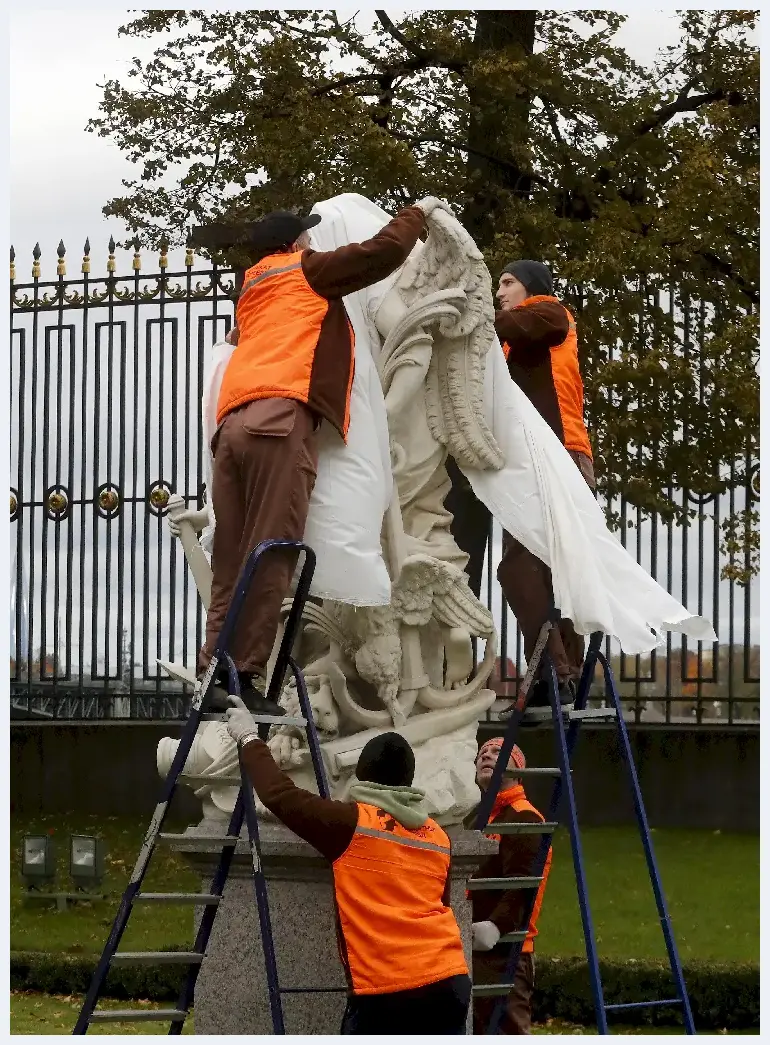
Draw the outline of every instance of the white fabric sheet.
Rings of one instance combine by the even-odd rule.
[[[598,630],[615,637],[627,655],[646,653],[663,642],[666,630],[678,630],[694,639],[716,641],[710,622],[693,615],[664,590],[637,563],[608,530],[602,512],[565,448],[510,377],[497,338],[488,353],[484,393],[484,414],[508,462],[501,471],[464,470],[474,490],[500,524],[551,568],[556,605],[582,635]],[[356,368],[351,401],[351,422],[347,446],[329,426],[324,424],[317,482],[311,502],[305,539],[316,551],[318,564],[312,594],[356,605],[385,605],[389,600],[389,579],[380,548],[382,521],[393,491],[385,408],[375,361],[381,342],[370,318],[397,276],[397,272],[385,282],[344,299],[356,335]],[[313,247],[324,250],[372,237],[391,217],[361,195],[345,194],[319,204],[314,208],[324,219],[312,232]],[[211,385],[204,397],[204,421],[210,442],[212,409],[223,369],[216,345]]]

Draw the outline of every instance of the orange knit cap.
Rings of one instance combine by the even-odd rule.
[[[518,746],[514,744],[509,760],[508,765],[508,770],[522,769],[526,768],[526,760],[522,751]],[[479,750],[477,757],[477,762],[482,755],[487,752],[498,751],[502,748],[503,742],[503,737],[496,737],[485,742]]]

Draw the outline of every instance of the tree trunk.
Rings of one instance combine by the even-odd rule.
[[[468,199],[462,217],[462,223],[482,250],[489,245],[495,236],[495,216],[499,206],[501,193],[512,193],[525,199],[530,193],[530,178],[510,164],[511,157],[499,153],[500,128],[504,124],[514,124],[522,141],[527,139],[531,99],[528,94],[502,94],[494,88],[470,86],[470,118],[468,140]],[[476,497],[452,459],[447,463],[452,486],[444,504],[453,515],[451,531],[457,544],[470,558],[466,569],[471,589],[479,598],[487,539],[490,531],[490,513]],[[477,23],[474,41],[477,54],[504,50],[519,58],[533,54],[537,11],[477,11]],[[504,166],[494,160],[496,156],[509,162]]]
[[[501,193],[510,193],[525,198],[530,194],[530,178],[511,164],[513,157],[499,152],[500,130],[503,125],[514,126],[518,137],[524,142],[527,138],[531,99],[529,94],[502,93],[498,85],[470,85],[469,92],[470,114],[468,137],[469,154],[467,162],[468,198],[461,221],[482,250],[491,243],[495,232],[495,214],[499,207]],[[487,52],[506,52],[518,59],[533,54],[537,11],[478,11],[474,45],[478,57]],[[506,161],[505,166],[495,161],[495,157]]]

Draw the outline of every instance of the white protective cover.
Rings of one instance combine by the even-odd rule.
[[[364,311],[367,298],[378,301],[397,277],[397,272],[385,282],[343,299],[355,334],[355,373],[351,391],[350,420],[347,444],[330,424],[323,423],[320,434],[318,472],[311,499],[304,540],[316,553],[316,566],[310,595],[360,606],[382,606],[390,603],[390,577],[382,554],[381,535],[383,520],[393,492],[387,420],[383,392],[371,350],[379,351],[379,336]],[[374,236],[391,218],[363,197],[353,197],[359,202],[352,231],[346,221],[343,207],[335,200],[320,202],[313,210],[323,216],[323,222],[311,231],[313,249],[325,251]],[[209,447],[216,428],[216,409],[222,378],[233,348],[224,341],[213,347],[210,365],[205,375],[202,401],[206,449],[206,489],[211,490],[212,461]],[[209,504],[210,523],[199,539],[206,550],[211,551],[215,521],[213,507]],[[361,212],[367,219],[362,233]]]

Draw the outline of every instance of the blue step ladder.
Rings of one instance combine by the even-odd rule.
[[[512,943],[501,983],[474,985],[473,996],[498,997],[485,1033],[498,1034],[543,875],[562,795],[566,797],[568,824],[589,975],[599,1034],[608,1034],[607,1013],[658,1007],[678,1007],[682,1010],[685,1033],[696,1034],[682,968],[663,891],[627,730],[611,667],[601,648],[603,635],[600,631],[591,635],[574,706],[562,707],[559,699],[557,678],[547,646],[549,631],[558,624],[557,611],[541,630],[515,705],[505,713],[508,720],[503,740],[488,788],[484,791],[473,827],[487,835],[527,831],[543,834],[530,877],[511,879],[470,879],[468,889],[525,889],[528,895],[522,928],[505,936],[502,942]],[[635,813],[676,992],[674,997],[620,1004],[605,1004],[589,900],[573,785],[571,764],[581,722],[588,720],[615,719],[619,744],[633,798]],[[488,822],[521,724],[530,725],[543,718],[554,724],[558,767],[516,769],[515,777],[550,775],[556,778],[545,822],[537,824],[497,824]],[[534,676],[541,664],[548,689],[550,708],[526,708]],[[587,699],[597,663],[602,668],[609,707],[587,708]]]
[[[266,697],[276,704],[288,669],[294,677],[303,718],[254,714],[259,734],[265,740],[272,724],[297,726],[305,729],[320,796],[330,797],[320,746],[302,673],[291,654],[315,568],[315,553],[307,546],[297,541],[267,540],[257,546],[247,560],[230,603],[211,662],[198,688],[176,753],[162,788],[159,800],[74,1029],[73,1034],[86,1034],[91,1025],[109,1022],[170,1022],[168,1034],[180,1034],[193,1002],[195,987],[245,818],[252,861],[252,873],[262,941],[273,1030],[275,1034],[285,1034],[281,994],[306,992],[304,988],[282,989],[279,984],[265,877],[262,868],[259,828],[253,792],[240,759],[241,786],[225,836],[205,839],[222,847],[208,893],[147,893],[140,890],[157,842],[189,841],[189,836],[161,833],[168,809],[201,722],[224,719],[225,715],[205,712],[207,694],[219,667],[224,664],[228,669],[230,694],[240,695],[237,671],[228,651],[239,616],[260,559],[275,549],[290,549],[304,554],[304,561]],[[173,962],[189,968],[175,1009],[96,1009],[110,969],[119,964],[148,965]],[[204,908],[192,951],[128,952],[117,950],[135,905],[147,903],[188,904]]]

